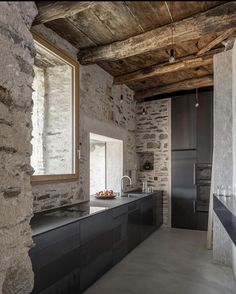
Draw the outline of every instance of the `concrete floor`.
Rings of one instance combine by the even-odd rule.
[[[155,294],[236,294],[236,282],[233,277],[232,270],[229,268],[213,264],[212,261],[212,252],[205,249],[206,237],[206,232],[176,229],[161,228],[153,234],[141,244],[119,263],[103,276],[84,293],[87,294]]]

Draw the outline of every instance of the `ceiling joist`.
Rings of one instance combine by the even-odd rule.
[[[139,70],[134,72],[119,76],[114,78],[114,80],[113,84],[117,85],[124,84],[128,84],[132,82],[142,80],[156,76],[169,73],[192,68],[197,68],[197,67],[209,65],[213,63],[213,57],[212,55],[210,56],[201,57],[189,56],[172,64],[168,63],[162,64],[164,65],[156,65]]]
[[[170,47],[172,45],[171,30],[172,25],[169,24],[135,36],[122,41],[115,42],[107,45],[99,46],[95,48],[91,48],[80,50],[78,57],[81,64],[91,64],[103,61],[116,61],[122,59],[156,50]],[[204,12],[195,15],[174,23],[175,30],[174,31],[174,43],[176,44],[200,38],[202,35],[212,33],[222,33],[228,29],[236,26],[236,1],[231,1]]]
[[[136,101],[141,101],[145,98],[159,95],[164,94],[176,92],[184,90],[191,90],[197,88],[207,87],[213,85],[213,77],[212,75],[208,75],[200,78],[196,78],[188,80],[186,80],[175,83],[160,87],[153,88],[136,92],[134,97]]]
[[[96,3],[96,1],[54,1],[56,2],[50,1],[37,1],[38,14],[35,19],[34,24],[35,25],[36,25],[48,22],[56,19],[63,18],[74,15],[80,12],[93,7]]]
[[[197,54],[197,56],[200,56],[204,54],[216,46],[221,43],[225,40],[231,36],[236,33],[236,29],[235,28],[231,28],[227,30],[226,31],[211,42],[206,46],[200,50]]]

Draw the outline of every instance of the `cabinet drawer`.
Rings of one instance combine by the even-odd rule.
[[[113,220],[113,230],[112,228],[113,236],[113,245],[125,238],[127,237],[127,230],[128,218],[128,214],[124,214],[126,215],[122,215],[114,219]]]
[[[81,219],[80,228],[80,240],[81,244],[84,244],[91,240],[95,238],[99,235],[111,230],[112,228],[112,212],[110,211],[106,211],[93,216],[91,216],[82,220]]]
[[[44,266],[40,268],[37,261],[37,265],[33,263],[33,268],[35,276],[34,289],[33,293],[41,293],[41,291],[50,287],[54,284],[61,280],[62,280],[71,273],[75,271],[75,270],[79,270],[79,248],[76,249],[67,254],[56,259],[52,262],[44,262]],[[56,251],[55,249],[54,247],[54,251]],[[44,256],[40,256],[41,258]]]
[[[82,292],[85,290],[99,278],[108,270],[111,268],[112,264],[112,250],[108,250],[110,251],[105,252],[99,256],[90,263],[82,268],[80,274],[80,292]]]
[[[37,247],[38,248],[42,249],[49,246],[64,240],[67,240],[74,236],[77,236],[77,242],[79,242],[79,237],[78,239],[79,233],[79,229],[80,223],[79,221],[74,223],[68,224],[62,227],[57,228],[41,234],[37,235],[33,237],[33,240]]]
[[[35,288],[31,294],[64,294],[81,293],[79,292],[80,286],[80,273],[79,269],[75,269],[75,270],[61,279],[59,280],[55,283],[43,290],[41,291],[40,289],[39,291]]]
[[[141,200],[140,206],[141,212],[144,212],[153,208],[154,206],[154,200],[153,196],[149,196],[146,198]]]
[[[136,200],[138,201],[135,201],[129,204],[128,207],[128,212],[130,212],[134,210],[139,209],[140,205],[140,201]]]
[[[85,266],[90,263],[99,256],[112,249],[112,231],[108,231],[100,235],[84,244],[80,247],[80,257],[81,267]]]
[[[121,216],[119,215],[127,214],[128,212],[128,206],[126,205],[124,205],[113,209],[112,212],[113,219],[114,218]]]

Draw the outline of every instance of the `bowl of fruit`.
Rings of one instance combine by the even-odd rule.
[[[113,192],[113,190],[105,190],[103,191],[97,192],[95,196],[97,199],[112,199],[116,198],[116,193]]]

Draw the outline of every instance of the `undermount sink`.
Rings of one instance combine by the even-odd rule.
[[[122,195],[122,197],[133,198],[142,196],[145,194],[138,193],[140,194],[134,193],[130,193]]]

